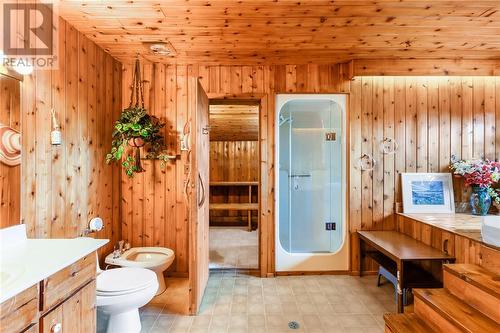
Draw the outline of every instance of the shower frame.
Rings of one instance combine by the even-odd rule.
[[[337,93],[327,94],[315,94],[301,93],[299,94],[275,93],[275,113],[274,118],[275,126],[274,137],[275,141],[274,164],[276,166],[279,164],[279,134],[280,112],[282,108],[287,102],[298,99],[309,99],[314,100],[323,99],[332,100],[341,105],[342,113],[342,154],[343,158],[342,169],[342,200],[343,242],[341,248],[335,252],[327,253],[291,253],[285,250],[282,246],[279,237],[279,215],[280,211],[279,202],[279,195],[280,191],[279,180],[279,172],[275,166],[274,170],[275,200],[274,205],[274,243],[275,275],[283,275],[307,273],[325,273],[325,272],[342,274],[350,272],[350,244],[349,229],[350,225],[349,220],[349,206],[348,202],[349,194],[349,175],[348,168],[350,164],[348,149],[350,144],[349,135],[350,137],[348,118],[349,120],[348,107],[349,103],[348,94]],[[286,269],[280,269],[278,258],[280,251],[284,251],[291,257],[297,260],[303,259],[305,260],[312,257],[325,259],[329,257],[342,256],[341,260],[331,265],[325,264],[326,270],[317,258],[310,266],[298,264],[296,268],[290,269],[290,264],[285,264]]]

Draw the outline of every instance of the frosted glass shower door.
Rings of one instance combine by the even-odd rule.
[[[341,186],[342,170],[342,146],[341,142],[342,132],[342,112],[336,103],[330,100],[298,100],[286,103],[282,110],[279,133],[280,139],[280,202],[280,240],[283,247],[290,253],[334,252],[339,248],[342,242],[342,190]]]

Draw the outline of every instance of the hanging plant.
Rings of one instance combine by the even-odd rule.
[[[143,82],[141,79],[140,64],[137,58],[135,65],[132,90],[129,107],[123,110],[119,118],[115,123],[114,130],[112,134],[113,139],[111,151],[106,157],[106,161],[109,165],[112,161],[120,162],[128,177],[133,177],[134,173],[139,173],[145,171],[142,167],[141,162],[141,147],[146,150],[146,159],[160,159],[163,165],[168,160],[176,157],[169,156],[165,152],[165,144],[164,139],[161,133],[161,129],[165,126],[157,117],[149,115],[144,106]],[[127,145],[131,147],[135,150],[135,154],[129,154],[125,157]]]

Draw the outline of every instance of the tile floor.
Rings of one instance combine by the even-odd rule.
[[[209,236],[209,243],[210,257],[209,268],[228,268],[251,269],[258,269],[258,235],[257,231],[248,232],[246,227],[210,227]]]
[[[368,333],[372,332],[383,333],[383,314],[387,312],[395,312],[394,291],[390,284],[377,288],[375,275],[361,278],[348,276],[299,276],[262,279],[233,271],[211,272],[199,316],[187,316],[187,306],[188,284],[186,279],[167,279],[167,291],[154,299],[140,311],[144,332],[154,333],[167,332],[171,333],[218,332],[231,333],[246,332],[250,333],[267,332],[359,332]],[[299,323],[299,328],[294,330],[287,327],[290,320]]]

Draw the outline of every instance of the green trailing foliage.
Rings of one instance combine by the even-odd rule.
[[[128,177],[133,177],[134,173],[143,171],[134,155],[129,155],[123,158],[130,140],[141,139],[147,152],[145,158],[165,160],[161,157],[165,155],[163,152],[165,145],[161,130],[165,125],[156,117],[149,115],[143,107],[139,106],[132,106],[122,111],[120,117],[115,123],[114,130],[112,134],[113,141],[111,151],[106,156],[106,163],[109,164],[113,162],[120,162]]]

